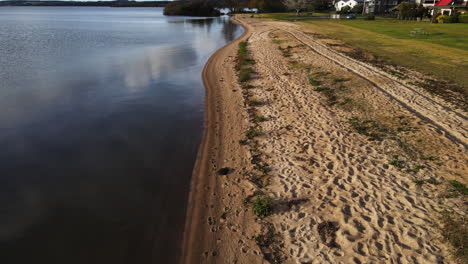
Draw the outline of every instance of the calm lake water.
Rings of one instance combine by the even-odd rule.
[[[0,262],[6,264],[26,263],[105,264],[173,263],[177,254],[184,223],[184,217],[191,173],[202,133],[204,90],[200,75],[205,62],[213,52],[242,33],[242,29],[225,18],[195,19],[184,17],[163,17],[161,8],[29,7],[0,7]]]

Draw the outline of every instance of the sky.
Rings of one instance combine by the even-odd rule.
[[[104,1],[117,1],[115,0],[28,0],[31,1],[69,1],[82,2],[93,1],[91,2]],[[130,1],[134,1],[138,2],[145,1],[171,1],[169,0],[128,0]],[[27,0],[0,0],[1,1],[29,1]]]

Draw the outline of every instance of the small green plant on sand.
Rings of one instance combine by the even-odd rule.
[[[266,104],[266,102],[264,101],[253,99],[252,99],[248,101],[248,104],[251,106],[262,106]]]
[[[314,88],[314,91],[321,92],[325,92],[330,90],[330,88],[319,86],[321,87]]]
[[[438,160],[438,157],[432,156],[426,156],[421,159],[425,160],[432,161]]]
[[[416,185],[421,185],[425,183],[425,182],[426,181],[417,179],[413,181]]]
[[[449,180],[450,188],[448,191],[449,193],[445,196],[448,198],[453,198],[457,197],[461,194],[462,195],[468,195],[468,189],[465,184],[455,180],[451,180],[450,182]]]
[[[359,133],[365,135],[369,137],[369,140],[381,140],[391,134],[391,131],[387,128],[377,121],[373,120],[362,120],[357,117],[354,117],[348,120],[348,121],[351,126]]]
[[[321,82],[313,78],[315,77],[310,75],[308,78],[310,84],[314,86],[317,86],[321,84]]]
[[[255,121],[258,122],[264,122],[268,120],[266,117],[258,115],[257,114],[254,118]]]
[[[239,140],[239,144],[242,145],[247,145],[248,144],[248,140],[246,139],[242,139],[244,140]]]
[[[245,82],[250,80],[251,78],[251,74],[253,73],[253,69],[251,68],[241,68],[239,72],[239,81],[241,82]]]
[[[334,78],[333,81],[333,83],[345,82],[351,80],[350,78]]]
[[[236,67],[238,68],[238,71],[240,68],[248,63],[249,55],[247,49],[247,42],[245,41],[243,41],[239,43],[239,47],[237,55],[237,63]]]
[[[265,217],[271,214],[272,212],[272,202],[271,198],[265,195],[258,195],[253,202],[253,210],[254,214],[260,217]]]
[[[260,128],[255,128],[251,127],[247,132],[246,136],[247,136],[248,139],[252,139],[261,135],[262,135],[262,132]]]
[[[239,43],[239,49],[238,54],[242,54],[243,55],[247,54],[247,42],[245,41],[243,41]]]
[[[269,165],[265,163],[259,163],[257,164],[256,164],[255,168],[261,172],[265,174],[271,171],[271,169]]]
[[[402,162],[398,160],[391,160],[387,163],[389,164],[399,168],[403,168],[404,166]]]

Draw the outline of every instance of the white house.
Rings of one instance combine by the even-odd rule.
[[[364,4],[363,9],[365,14],[371,14],[375,13],[376,0],[365,0],[363,4]]]
[[[336,11],[341,11],[342,8],[346,6],[348,6],[352,9],[355,6],[359,4],[364,2],[364,0],[338,0],[337,2],[336,0],[334,4]]]
[[[468,0],[416,0],[416,3],[421,4],[425,7],[430,8],[432,8],[431,13],[432,15],[434,11],[434,9],[439,9],[441,14],[447,15],[451,15],[453,10],[456,10],[463,13],[467,11],[468,9]]]

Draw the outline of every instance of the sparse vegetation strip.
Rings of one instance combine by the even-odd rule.
[[[244,104],[249,115],[250,127],[246,132],[245,139],[239,141],[240,144],[248,147],[251,155],[251,162],[255,170],[245,175],[259,190],[253,194],[243,199],[243,203],[251,209],[254,215],[260,218],[260,222],[263,230],[267,230],[264,234],[257,235],[254,239],[261,250],[265,259],[274,263],[281,263],[286,259],[279,246],[281,243],[281,236],[274,231],[274,227],[264,219],[273,213],[273,201],[267,194],[262,191],[262,188],[268,185],[270,181],[270,177],[269,173],[272,169],[265,159],[264,154],[258,149],[258,138],[265,135],[260,123],[268,121],[268,117],[263,116],[259,112],[257,108],[268,105],[267,101],[260,98],[253,97],[249,90],[260,88],[248,83],[253,79],[254,71],[252,67],[255,63],[250,54],[248,48],[248,41],[240,42],[237,59],[236,68],[238,72],[238,81],[242,84],[243,92]],[[282,51],[284,56],[288,57],[290,48]],[[278,39],[272,43],[282,43]]]

